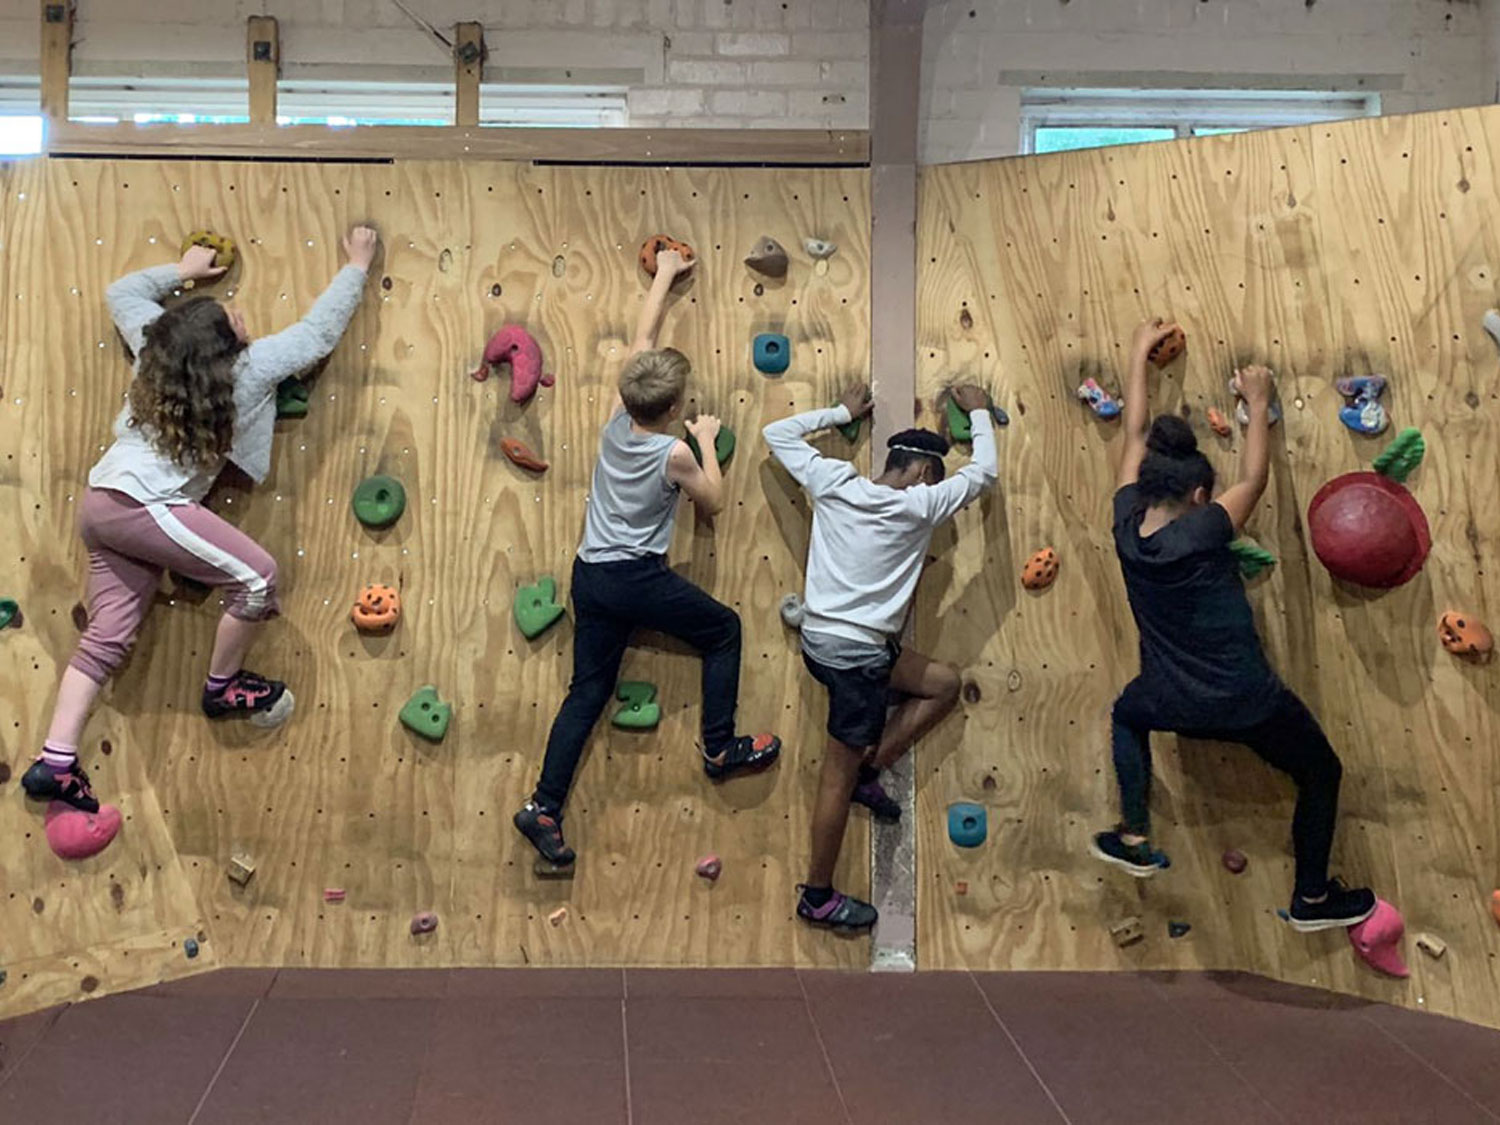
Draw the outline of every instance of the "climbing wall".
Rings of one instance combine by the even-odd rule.
[[[5,167],[0,215],[0,506],[12,531],[0,564],[0,594],[19,598],[25,623],[0,635],[0,686],[12,712],[3,737],[0,882],[0,1015],[219,965],[864,965],[869,946],[808,932],[791,917],[822,744],[822,703],[775,611],[780,596],[800,587],[809,513],[795,486],[769,465],[757,431],[767,420],[828,403],[844,383],[869,376],[867,173],[862,171],[679,170],[422,163],[356,165],[37,161]],[[166,580],[134,654],[88,728],[83,757],[99,788],[127,817],[120,838],[97,859],[66,866],[45,848],[38,809],[24,801],[16,782],[44,735],[57,679],[76,640],[85,559],[72,527],[89,466],[102,450],[131,373],[102,301],[107,282],[129,270],[174,259],[183,234],[204,225],[238,238],[244,260],[213,292],[232,296],[258,335],[291,324],[336,270],[341,231],[359,219],[380,225],[385,250],[346,338],[315,382],[308,417],[278,422],[272,477],[258,489],[223,481],[211,504],[278,557],[285,612],[254,653],[253,666],[291,682],[298,714],[278,732],[206,724],[196,706],[219,600]],[[741,726],[778,729],[788,745],[779,769],[715,787],[698,767],[699,661],[685,648],[647,634],[622,674],[658,684],[666,718],[654,734],[599,729],[582,767],[568,826],[581,857],[574,881],[540,883],[508,818],[529,792],[570,665],[571,623],[527,642],[510,616],[513,591],[550,572],[567,588],[597,438],[646,288],[635,251],[657,229],[691,241],[702,262],[669,307],[662,338],[694,359],[693,398],[739,432],[726,509],[712,529],[682,511],[672,565],[741,612],[746,631]],[[558,382],[522,407],[508,401],[508,370],[481,384],[469,378],[489,333],[508,321],[527,325]],[[392,529],[370,533],[349,512],[353,485],[379,471],[404,481],[408,511]],[[361,585],[399,585],[407,612],[393,636],[362,638],[347,617]],[[445,742],[430,745],[399,727],[396,713],[413,690],[430,682],[457,710]],[[792,338],[792,370],[771,381],[750,366],[752,335],[771,329]],[[793,250],[787,279],[757,279],[739,261],[762,233]],[[500,456],[501,438],[521,438],[553,465],[536,478]],[[864,822],[853,823],[842,880],[866,887]],[[821,269],[799,249],[807,235],[835,239],[839,252]],[[711,851],[724,859],[715,885],[694,876],[694,860]],[[438,912],[439,930],[414,939],[407,923],[421,909]],[[243,888],[224,873],[237,853],[256,867]],[[865,461],[839,438],[829,449]]]
[[[925,169],[920,205],[919,381],[926,402],[953,378],[983,378],[1014,419],[1000,439],[1000,493],[958,520],[955,540],[938,541],[918,605],[918,643],[961,665],[971,686],[962,711],[923,745],[919,760],[919,954],[924,967],[994,969],[1238,968],[1500,1026],[1499,930],[1487,907],[1496,882],[1497,668],[1464,665],[1440,649],[1434,623],[1447,608],[1500,618],[1497,352],[1479,320],[1498,301],[1500,110],[1482,109]],[[1334,870],[1370,884],[1405,912],[1411,980],[1383,979],[1355,960],[1343,931],[1299,937],[1275,916],[1290,896],[1292,787],[1242,748],[1157,737],[1153,815],[1172,870],[1140,884],[1087,856],[1088,834],[1113,823],[1117,808],[1108,745],[1108,705],[1137,669],[1136,637],[1108,532],[1120,433],[1076,401],[1073,390],[1088,375],[1117,390],[1134,325],[1149,313],[1180,320],[1188,335],[1188,355],[1152,380],[1152,410],[1184,413],[1223,478],[1235,474],[1240,440],[1214,437],[1205,410],[1232,408],[1224,386],[1236,365],[1265,361],[1277,371],[1287,420],[1273,432],[1271,486],[1248,531],[1281,560],[1248,594],[1274,665],[1320,716],[1346,766]],[[1316,489],[1337,474],[1367,467],[1386,441],[1357,436],[1339,424],[1336,376],[1385,372],[1394,429],[1415,424],[1427,433],[1429,457],[1409,482],[1432,524],[1433,554],[1410,585],[1380,596],[1337,585],[1312,554],[1302,518]],[[961,852],[946,839],[945,809],[959,799],[987,806],[991,832],[983,848]],[[1050,545],[1062,556],[1061,576],[1047,592],[1024,592],[1017,578],[1030,553]],[[1117,949],[1108,927],[1132,915],[1143,919],[1144,940]],[[1429,960],[1409,939],[1425,930],[1447,941],[1446,956]],[[1231,846],[1249,855],[1249,871],[1235,878],[1219,862]],[[1186,937],[1168,938],[1169,920],[1192,925]]]

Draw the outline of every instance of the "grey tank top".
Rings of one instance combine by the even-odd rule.
[[[668,478],[668,458],[678,439],[668,434],[639,434],[632,431],[630,415],[623,410],[614,415],[602,430],[600,447],[587,504],[583,538],[578,554],[583,561],[593,563],[627,560],[666,554],[670,547],[680,491]]]

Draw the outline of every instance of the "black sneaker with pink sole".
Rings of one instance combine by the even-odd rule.
[[[284,682],[268,679],[250,671],[240,670],[221,688],[213,690],[205,686],[202,697],[202,709],[207,717],[215,720],[227,718],[246,717],[255,726],[267,728],[278,726],[292,714],[294,707],[294,698]]]
[[[100,807],[99,802],[93,792],[86,772],[76,764],[62,771],[56,771],[39,756],[22,776],[21,784],[28,797],[38,800],[59,801],[84,812],[97,813]]]

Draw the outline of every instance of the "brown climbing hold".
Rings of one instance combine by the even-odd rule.
[[[97,989],[100,983],[97,977],[92,975],[86,975],[80,982],[80,988],[83,993],[91,993]]]
[[[1162,368],[1174,360],[1184,352],[1186,347],[1186,335],[1180,327],[1174,326],[1171,332],[1156,344],[1148,353],[1149,360],[1158,368]]]
[[[977,704],[981,699],[981,690],[977,684],[972,681],[967,681],[962,688],[964,701],[970,704]]]
[[[1232,873],[1237,875],[1243,872],[1248,867],[1248,860],[1244,853],[1236,849],[1228,849],[1223,854],[1221,858],[1224,867]]]
[[[997,782],[993,775],[986,775],[981,782],[981,788],[987,792],[993,792],[997,787]]]
[[[123,909],[125,898],[125,891],[122,885],[112,880],[110,884],[110,897],[113,905],[117,911]]]
[[[744,264],[751,269],[768,277],[779,278],[786,276],[789,263],[787,253],[780,243],[768,236],[764,236],[756,242],[751,252],[744,260]]]
[[[1209,407],[1207,411],[1207,420],[1214,433],[1221,437],[1230,437],[1233,432],[1231,424],[1223,412],[1214,407]]]
[[[382,584],[370,584],[365,587],[351,610],[351,620],[361,633],[381,633],[391,631],[399,621],[402,611],[400,593],[393,587]]]
[[[1440,938],[1435,935],[1424,932],[1416,935],[1415,943],[1420,950],[1434,958],[1441,958],[1446,951],[1446,943]]]
[[[256,868],[247,856],[237,855],[231,857],[226,870],[227,877],[237,885],[242,887],[246,886],[253,876]]]
[[[1031,557],[1021,575],[1021,583],[1025,589],[1035,591],[1045,589],[1053,583],[1057,575],[1060,563],[1054,550],[1049,547],[1039,551]]]
[[[966,331],[971,330],[973,326],[973,318],[969,308],[963,307],[959,315],[959,323],[961,328]]]
[[[561,906],[548,915],[549,922],[555,927],[560,926],[563,921],[568,917],[568,908],[565,906]]]
[[[327,903],[339,903],[344,901],[346,896],[346,892],[344,888],[331,888],[324,888],[323,895],[323,900]]]
[[[709,854],[698,860],[695,867],[696,874],[710,881],[716,881],[722,871],[722,862],[716,854]]]
[[[648,238],[642,246],[639,256],[641,267],[650,276],[655,277],[657,270],[657,255],[660,251],[669,249],[674,250],[681,254],[685,261],[690,263],[695,260],[695,253],[687,243],[679,241],[663,234],[657,234]]]
[[[45,909],[45,903],[44,899],[38,896],[33,899],[32,905],[32,909],[34,913],[39,915],[43,913]]]
[[[516,439],[507,437],[501,440],[501,451],[511,462],[523,468],[537,472],[543,472],[549,467],[549,463],[539,458],[527,445]]]
[[[107,738],[101,740],[100,747],[100,753],[106,757],[112,755],[113,747],[111,741]]]
[[[83,632],[86,628],[88,623],[88,616],[87,611],[81,603],[76,603],[72,609],[71,614],[72,621],[75,627],[79,632]]]
[[[412,918],[410,924],[410,931],[414,936],[434,932],[438,925],[438,916],[433,912],[426,911],[415,914]]]
[[[10,763],[0,762],[0,784],[8,783],[12,776],[12,771]]]
[[[955,891],[958,896],[965,896],[968,892],[968,882],[960,880],[955,882]]]
[[[1143,939],[1144,933],[1142,923],[1139,917],[1131,916],[1111,925],[1109,931],[1116,945],[1123,948]]]
[[[1438,632],[1444,648],[1452,654],[1476,660],[1482,660],[1488,657],[1494,648],[1494,639],[1489,629],[1481,622],[1471,616],[1458,611],[1449,611],[1442,615],[1438,624]]]

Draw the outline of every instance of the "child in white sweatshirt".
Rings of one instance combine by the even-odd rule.
[[[871,403],[868,386],[851,387],[836,407],[803,413],[768,425],[763,434],[774,455],[808,493],[814,505],[807,564],[801,640],[805,665],[829,693],[828,741],[812,823],[810,869],[797,906],[798,916],[813,924],[849,930],[872,927],[878,916],[873,905],[833,890],[832,879],[852,801],[868,806],[879,819],[900,819],[900,806],[885,793],[878,777],[955,706],[961,681],[955,668],[899,646],[898,641],[934,530],[997,481],[997,461],[991,417],[984,392],[972,385],[956,388],[953,399],[972,418],[974,459],[945,481],[946,439],[925,429],[909,429],[890,438],[884,471],[874,479],[863,478],[848,461],[823,457],[804,440],[807,435],[869,415]],[[887,695],[892,689],[906,697],[887,719]]]

